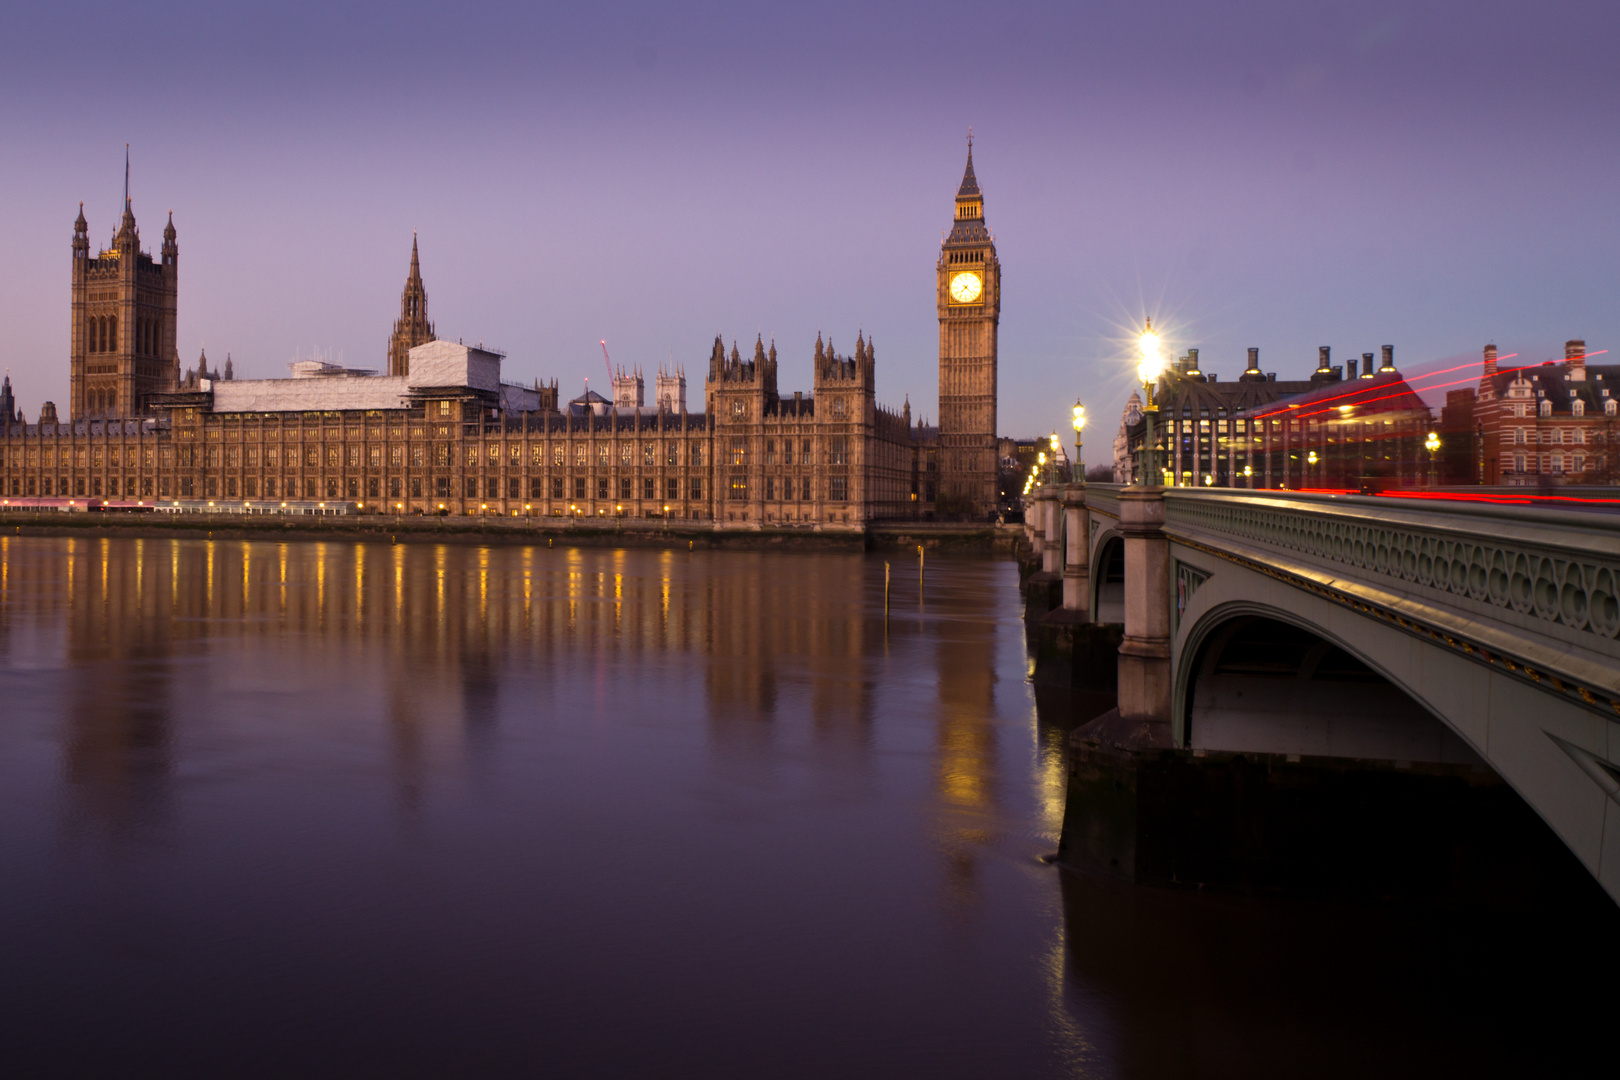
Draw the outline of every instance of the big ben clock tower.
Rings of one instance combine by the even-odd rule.
[[[997,345],[1000,291],[1000,268],[992,238],[984,223],[982,198],[974,172],[970,134],[966,169],[955,200],[955,219],[937,262],[937,300],[939,320],[939,432],[941,459],[941,511],[982,519],[994,511],[996,486]]]

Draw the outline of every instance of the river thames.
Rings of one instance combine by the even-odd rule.
[[[0,1067],[5,1076],[1079,1076],[1483,1074],[1539,1060],[1542,1015],[1568,1018],[1564,1045],[1613,1013],[1569,983],[1610,969],[1560,927],[1454,912],[1250,899],[1124,887],[1048,866],[1062,822],[1064,741],[1078,710],[1033,694],[1013,562],[931,556],[921,581],[914,556],[7,536],[0,540]],[[891,610],[884,617],[884,559],[893,564]]]

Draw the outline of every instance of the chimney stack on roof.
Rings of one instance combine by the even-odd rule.
[[[1372,378],[1374,374],[1374,356],[1371,352],[1362,354],[1362,361],[1363,369],[1360,378]]]
[[[1586,374],[1585,367],[1586,346],[1583,339],[1573,339],[1566,342],[1565,348],[1566,377],[1571,381],[1585,381]]]
[[[1498,349],[1493,343],[1484,347],[1483,358],[1483,368],[1482,379],[1492,379],[1497,373],[1497,363]]]
[[[1382,359],[1379,372],[1395,373],[1396,371],[1393,360],[1393,345],[1385,345],[1381,347]]]
[[[1265,376],[1259,369],[1258,355],[1260,350],[1256,347],[1249,347],[1248,352],[1248,358],[1247,367],[1239,379],[1240,382],[1265,382]]]

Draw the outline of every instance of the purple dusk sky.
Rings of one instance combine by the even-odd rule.
[[[1204,368],[1234,378],[1250,345],[1280,378],[1303,376],[1325,343],[1338,361],[1391,342],[1403,371],[1449,366],[1491,340],[1531,361],[1559,355],[1564,338],[1584,335],[1592,351],[1620,346],[1620,201],[1617,197],[1620,4],[1459,3],[586,5],[269,4],[41,4],[11,8],[0,34],[0,204],[7,210],[0,310],[7,332],[4,361],[30,420],[43,400],[67,401],[70,226],[82,198],[94,243],[110,237],[120,208],[124,142],[132,144],[132,197],[146,247],[156,249],[168,208],[179,230],[181,360],[235,358],[239,377],[280,376],[296,353],[318,349],[353,366],[381,368],[415,229],[437,332],[505,349],[509,380],[556,379],[567,396],[603,375],[599,338],[622,364],[684,363],[698,402],[711,338],[776,337],[784,391],[810,388],[809,357],[818,328],[846,351],[861,328],[877,340],[879,400],[934,415],[937,378],[934,264],[973,125],[976,167],[1004,267],[999,425],[1009,435],[1063,429],[1076,395],[1093,407],[1095,444],[1111,437],[1132,378],[1128,342],[1147,313],[1175,348],[1201,347]]]

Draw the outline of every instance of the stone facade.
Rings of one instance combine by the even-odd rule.
[[[760,349],[751,364],[717,346],[705,392],[712,409],[696,414],[661,407],[617,406],[594,394],[557,409],[555,393],[499,383],[499,354],[438,341],[411,351],[412,377],[373,376],[337,369],[275,380],[209,381],[153,398],[160,418],[7,425],[0,447],[0,497],[241,502],[339,500],[363,512],[483,514],[577,519],[662,518],[710,522],[720,528],[796,527],[858,528],[875,519],[921,516],[926,502],[912,498],[929,450],[912,438],[906,417],[876,406],[871,392],[874,358],[865,340],[858,337],[856,357],[841,357],[818,341],[815,392],[782,400],[774,391],[774,359]],[[458,361],[466,368],[459,378],[425,379],[426,374]]]
[[[995,511],[997,488],[997,351],[1001,279],[994,241],[984,222],[982,196],[974,174],[970,138],[966,169],[956,197],[954,225],[943,243],[936,268],[939,329],[939,445],[944,492],[940,507],[943,514],[983,519]]]
[[[811,389],[786,395],[778,390],[776,346],[757,339],[750,358],[714,339],[700,412],[689,412],[684,369],[658,370],[651,408],[640,368],[616,373],[613,401],[591,392],[562,405],[554,383],[523,388],[500,381],[501,353],[435,339],[415,240],[384,376],[314,360],[294,362],[290,378],[241,380],[211,370],[205,357],[181,378],[174,334],[176,247],[171,222],[159,265],[140,251],[129,205],[113,248],[91,261],[81,212],[74,241],[74,412],[64,423],[48,402],[31,426],[18,413],[0,418],[0,498],[241,503],[244,510],[290,501],[340,502],[364,513],[492,514],[556,518],[661,518],[709,522],[716,528],[861,528],[872,521],[989,514],[996,488],[995,349],[1000,269],[983,217],[970,152],[957,203],[957,224],[938,261],[941,331],[941,429],[912,424],[909,401],[897,411],[876,400],[875,345],[859,332],[852,355],[842,355],[818,334],[811,356]]]
[[[414,234],[409,272],[402,294],[400,314],[389,340],[387,373],[391,376],[403,376],[408,374],[409,354],[413,347],[435,340],[434,327],[427,317],[427,298],[420,271],[417,241]]]
[[[74,228],[72,260],[70,375],[72,420],[140,415],[145,412],[149,396],[173,389],[178,382],[177,321],[178,246],[171,214],[163,234],[160,261],[140,249],[140,239],[126,185],[125,205],[121,222],[108,247],[92,257],[82,202]]]
[[[705,392],[709,415],[713,417],[716,492],[714,513],[717,524],[727,527],[755,524],[863,524],[869,520],[918,516],[925,503],[918,490],[919,447],[912,436],[908,416],[880,407],[875,400],[875,349],[858,333],[854,357],[842,357],[818,335],[813,354],[813,392],[785,398],[778,392],[776,347],[757,339],[751,360],[744,360],[734,343],[728,357],[720,338],[714,340]]]

